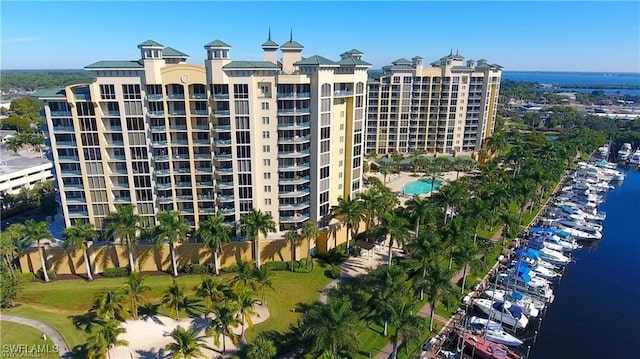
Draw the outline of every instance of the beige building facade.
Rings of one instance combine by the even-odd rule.
[[[147,226],[155,225],[157,212],[176,209],[195,229],[209,215],[220,213],[229,224],[236,225],[244,214],[255,208],[272,214],[279,232],[300,228],[305,221],[312,221],[323,227],[329,224],[331,208],[340,197],[352,196],[362,189],[367,71],[370,66],[357,50],[346,51],[335,61],[318,56],[302,57],[303,46],[291,38],[280,46],[269,37],[262,47],[265,57],[259,61],[232,60],[232,46],[218,39],[205,45],[205,66],[186,64],[189,55],[151,40],[139,44],[140,59],[132,61],[101,61],[85,67],[93,79],[75,82],[60,88],[40,91],[35,94],[43,103],[50,148],[66,226],[77,220],[102,228],[106,216],[121,204],[132,204]]]
[[[411,60],[401,58],[384,67],[382,73],[372,77],[368,83],[368,94],[366,151],[387,154],[394,152],[409,153],[419,149],[434,154],[459,154],[470,155],[482,148],[484,140],[492,134],[494,129],[502,67],[482,59],[477,61],[470,60],[465,62],[462,56],[451,54],[425,66],[421,57],[415,57]]]

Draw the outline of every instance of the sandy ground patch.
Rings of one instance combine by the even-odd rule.
[[[408,183],[424,178],[431,179],[423,173],[417,173],[416,177],[413,176],[413,172],[399,172],[401,173],[387,175],[387,181],[386,186],[393,192],[397,194],[400,201],[400,205],[403,206],[405,202],[413,197],[411,194],[403,194],[403,187]],[[446,183],[456,180],[457,175],[456,171],[451,171],[447,172],[444,172],[439,175],[441,182]],[[367,176],[377,177],[381,181],[385,180],[382,174],[375,172],[368,172]],[[461,171],[458,177],[462,177],[468,175]],[[430,196],[428,194],[421,196]]]
[[[203,318],[182,318],[177,321],[171,318],[163,316],[146,316],[136,320],[130,320],[123,323],[122,327],[126,329],[126,333],[118,338],[128,341],[130,345],[113,348],[109,353],[111,358],[125,359],[128,358],[142,358],[146,359],[159,358],[169,358],[169,353],[163,348],[172,341],[170,334],[176,327],[181,326],[186,328],[193,327],[199,330],[200,335],[204,336],[204,332],[208,325],[208,320]],[[207,347],[202,351],[208,359],[220,356],[222,351],[222,340],[219,346],[215,346],[213,337],[207,337],[203,339]],[[258,314],[252,317],[253,324],[261,323],[269,318],[270,314],[267,305],[256,305],[253,310]],[[226,342],[227,356],[231,355],[236,352],[238,348],[234,346],[227,337]],[[239,335],[241,332],[241,327],[239,326],[233,331]],[[244,325],[246,330],[247,324]]]

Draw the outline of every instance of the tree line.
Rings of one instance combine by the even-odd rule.
[[[36,70],[32,71],[0,71],[0,88],[4,93],[8,93],[12,91],[24,91],[29,92],[44,88],[56,87],[68,82],[80,79],[87,78],[86,72],[82,70]]]

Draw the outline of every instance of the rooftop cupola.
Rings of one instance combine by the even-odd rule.
[[[161,60],[163,57],[162,51],[163,53],[164,46],[161,44],[152,40],[148,40],[136,46],[141,50],[141,59],[144,60],[152,59],[155,60]]]
[[[204,47],[207,51],[207,60],[230,60],[230,52],[231,46],[223,41],[217,39],[205,45]]]
[[[294,64],[295,63],[302,60],[302,51],[304,47],[299,43],[293,40],[292,30],[291,32],[289,41],[280,46],[280,49],[282,53],[282,70],[290,74],[296,71]]]
[[[269,27],[268,37],[267,41],[266,41],[262,44],[262,48],[264,52],[264,61],[273,62],[271,63],[277,64],[277,57],[276,53],[279,47],[279,45],[273,41],[272,42],[271,35],[271,31]]]

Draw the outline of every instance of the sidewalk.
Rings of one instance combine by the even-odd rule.
[[[50,326],[42,322],[36,320],[19,317],[10,315],[6,315],[0,314],[0,321],[5,321],[15,323],[32,327],[40,331],[46,335],[53,343],[57,347],[58,353],[62,359],[70,356],[69,349],[67,344],[57,330]]]

